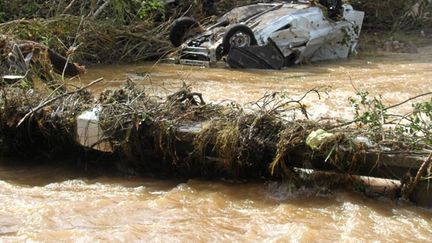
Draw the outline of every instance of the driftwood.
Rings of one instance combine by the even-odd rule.
[[[21,72],[25,73],[29,67],[30,60],[34,57],[36,52],[42,57],[48,57],[49,61],[53,68],[56,73],[70,77],[80,75],[85,73],[85,67],[78,64],[69,62],[67,58],[59,54],[53,50],[42,44],[36,42],[30,41],[18,41],[17,44],[9,43],[11,46],[11,52],[8,57],[9,61],[9,65],[18,66]]]
[[[403,151],[385,151],[359,144],[362,148],[348,148],[343,145],[338,145],[335,149],[334,155],[338,157],[339,163],[327,161],[329,154],[315,154],[305,143],[306,137],[302,137],[300,146],[298,146],[286,155],[285,161],[287,162],[287,166],[324,171],[332,171],[357,175],[399,180],[405,176],[408,171],[412,173],[418,173],[423,166],[425,159],[429,151],[419,151],[415,152]],[[193,149],[193,145],[198,135],[204,127],[203,123],[195,123],[186,125],[179,125],[175,135],[178,139],[178,149],[183,150],[182,153],[186,153],[193,152],[184,149]],[[277,144],[271,142],[266,144],[266,151],[272,151],[276,150]],[[203,156],[210,161],[219,161],[223,159],[210,154],[212,153]],[[208,148],[214,146],[214,144],[208,144]]]
[[[432,162],[432,152],[427,159],[424,162],[419,169],[416,176],[412,182],[412,183],[409,184],[408,187],[404,193],[404,195],[403,195],[405,199],[409,199],[411,195],[419,183],[421,179],[426,173],[427,169],[431,167],[430,166]]]
[[[69,62],[67,58],[57,53],[51,49],[48,49],[48,52],[50,60],[55,72],[66,76],[71,77],[84,74],[85,72],[85,67],[80,65],[77,63],[73,63]]]

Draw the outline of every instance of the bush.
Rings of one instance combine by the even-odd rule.
[[[379,1],[373,0],[351,0],[350,2],[355,8],[363,11],[366,13],[364,23],[364,28],[374,30],[386,30],[391,29],[395,30],[402,29],[409,29],[422,27],[426,25],[431,25],[432,22],[430,18],[430,8],[431,4],[429,0],[383,0]]]

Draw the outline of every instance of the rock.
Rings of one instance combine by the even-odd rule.
[[[386,41],[383,46],[383,50],[387,52],[406,53],[418,53],[418,49],[416,45],[411,42],[407,43],[405,43],[398,41]]]
[[[390,41],[386,41],[384,44],[384,51],[388,52],[392,52],[393,51],[393,47],[391,42]]]
[[[418,53],[418,49],[416,45],[415,45],[411,42],[407,44],[406,43],[404,50],[405,53]]]

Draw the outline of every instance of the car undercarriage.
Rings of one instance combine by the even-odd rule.
[[[211,66],[220,61],[225,61],[229,67],[237,68],[280,69],[294,64],[342,58],[346,58],[356,50],[364,16],[363,12],[354,10],[351,5],[331,3],[330,8],[312,4],[308,2],[298,2],[292,3],[283,2],[254,4],[235,8],[219,18],[215,24],[204,27],[191,18],[185,17],[177,20],[171,32],[170,39],[173,45],[180,47],[179,63],[190,65]]]

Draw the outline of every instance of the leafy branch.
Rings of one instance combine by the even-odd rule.
[[[354,120],[338,126],[346,126],[352,124],[356,124],[367,129],[371,138],[378,138],[382,141],[390,139],[401,142],[402,141],[407,145],[417,147],[428,147],[432,146],[432,99],[415,103],[413,103],[410,112],[403,115],[390,112],[392,110],[422,97],[432,96],[432,91],[412,97],[396,104],[387,106],[383,103],[381,95],[371,97],[368,92],[363,91],[357,93],[357,97],[351,97],[349,100],[354,109]]]

